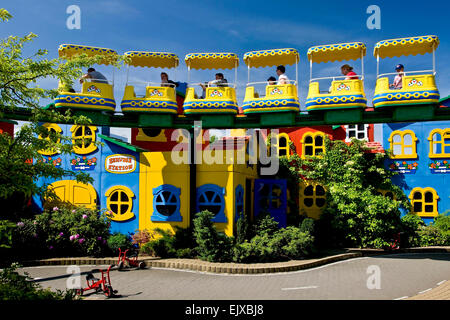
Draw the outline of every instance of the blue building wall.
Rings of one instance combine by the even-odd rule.
[[[442,213],[450,209],[450,156],[435,158],[430,158],[430,133],[435,129],[450,129],[450,122],[445,121],[432,122],[410,123],[399,123],[383,124],[383,145],[384,149],[390,149],[389,138],[393,132],[397,130],[401,131],[410,130],[414,133],[417,139],[415,143],[417,155],[415,158],[407,158],[393,159],[387,164],[391,170],[399,172],[393,179],[394,184],[401,186],[407,196],[410,196],[412,190],[417,187],[421,188],[432,187],[436,192],[438,197],[437,202],[437,209],[438,213]],[[421,217],[428,224],[433,221],[433,217]],[[450,145],[444,150],[438,150],[446,153],[450,153]],[[450,144],[450,135],[445,142]]]
[[[88,154],[79,154],[73,153],[69,155],[65,155],[57,154],[49,156],[42,156],[47,161],[56,161],[56,165],[68,170],[83,171],[89,174],[93,179],[92,185],[96,192],[97,204],[100,209],[107,209],[107,199],[105,192],[117,186],[123,186],[129,189],[135,195],[132,199],[132,209],[133,217],[125,221],[111,221],[111,232],[132,233],[139,227],[139,202],[137,198],[139,191],[139,174],[140,170],[139,157],[139,153],[132,151],[117,144],[100,138],[99,134],[109,136],[109,127],[97,127],[96,136],[96,141],[100,141],[104,145],[99,145],[96,150]],[[133,172],[125,173],[115,173],[107,170],[105,161],[107,157],[114,155],[124,155],[135,158],[135,168]],[[71,138],[72,134],[71,129],[73,125],[68,125],[60,124],[59,126],[62,130],[62,134]],[[34,196],[33,200],[38,209],[43,210],[43,200]],[[41,178],[37,181],[39,185],[52,183],[58,180]],[[73,177],[65,177],[57,181],[66,180],[74,180]],[[91,165],[84,164],[91,159]],[[95,166],[93,160],[95,157]]]

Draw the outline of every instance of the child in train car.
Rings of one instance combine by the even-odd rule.
[[[282,84],[288,84],[289,80],[287,76],[285,74],[285,67],[283,65],[279,65],[278,67],[277,65],[276,74],[279,76],[277,84],[281,85]]]
[[[393,89],[397,90],[402,89],[402,81],[404,74],[404,67],[402,64],[398,64],[395,68],[396,72],[397,70],[397,75],[395,76],[393,84],[390,85],[390,88]]]
[[[275,85],[276,83],[276,78],[272,76],[271,76],[266,80],[268,81],[268,85]]]
[[[342,66],[341,67],[341,73],[346,76],[345,79],[345,80],[349,80],[358,79],[358,78],[357,74],[353,71],[353,67],[347,64],[346,64]]]

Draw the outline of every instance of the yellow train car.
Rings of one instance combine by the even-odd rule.
[[[422,36],[385,40],[378,42],[375,46],[373,53],[377,60],[377,79],[375,91],[373,99],[373,105],[375,109],[386,108],[400,106],[406,106],[430,104],[438,104],[440,96],[435,80],[435,51],[439,44],[438,36],[432,35],[427,36]],[[379,74],[379,69],[380,59],[411,55],[424,54],[431,53],[433,66],[431,70],[410,70],[405,71],[404,68],[399,69],[400,72]],[[391,84],[388,76],[398,75],[401,79],[401,85],[395,87]]]
[[[238,107],[236,95],[237,68],[239,64],[239,59],[237,55],[233,53],[190,53],[185,56],[185,62],[188,68],[188,86],[183,107],[185,115],[206,114],[229,114],[234,115],[238,113]],[[191,69],[235,69],[235,79],[234,83],[230,83],[223,78],[214,80],[206,83],[196,84],[190,83],[190,75]],[[204,93],[200,96],[196,95],[194,85],[201,85],[204,89]]]
[[[64,108],[79,109],[83,110],[114,112],[116,105],[114,97],[114,71],[112,80],[88,78],[84,79],[82,85],[81,92],[74,92],[74,90],[69,90],[60,80],[59,89],[59,94],[55,99],[55,109]],[[70,44],[61,44],[58,50],[59,57],[67,59],[83,54],[89,57],[99,56],[103,57],[97,64],[106,66],[114,64],[117,60],[118,56],[117,52],[112,49]]]
[[[352,43],[333,44],[316,46],[309,48],[307,54],[310,64],[310,78],[309,89],[306,104],[306,110],[311,111],[349,109],[360,108],[365,109],[367,101],[364,89],[364,58],[366,51],[366,47],[364,43],[360,42],[350,42]],[[341,76],[336,76],[316,78],[312,78],[312,69],[313,63],[317,63],[350,60],[358,60],[361,59],[361,74],[357,75],[353,73]],[[329,90],[322,90],[319,86],[319,80],[332,80]]]
[[[121,109],[124,114],[133,113],[142,114],[140,113],[173,114],[177,114],[176,88],[176,84],[167,82],[128,82],[129,67],[164,68],[176,68],[179,64],[179,57],[173,53],[161,52],[129,51],[124,54],[128,59],[127,66],[127,79],[123,98],[121,104]],[[145,85],[145,95],[140,97],[135,95],[135,85]]]
[[[243,111],[245,115],[272,112],[293,112],[298,113],[300,110],[300,104],[298,98],[298,70],[299,54],[296,49],[288,48],[283,49],[277,49],[254,51],[248,52],[244,54],[244,61],[248,68],[248,79],[243,106]],[[261,82],[250,82],[250,68],[277,66],[280,65],[296,65],[296,79],[283,81],[287,83],[280,83],[275,81],[271,82],[267,81]],[[255,85],[261,85],[265,85],[265,94],[259,94],[255,89]]]

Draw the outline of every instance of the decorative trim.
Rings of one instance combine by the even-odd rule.
[[[424,103],[438,103],[440,95],[438,90],[427,90],[425,91],[399,92],[395,93],[395,92],[376,94],[373,99],[373,104],[375,108],[385,106],[398,104],[403,103],[417,102]]]
[[[243,106],[244,114],[248,113],[252,113],[272,111],[293,111],[300,112],[300,103],[295,99],[269,99],[267,100],[252,100],[244,102]]]

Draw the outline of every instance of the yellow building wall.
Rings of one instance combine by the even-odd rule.
[[[189,164],[174,164],[171,159],[171,152],[142,152],[140,158],[141,164],[140,181],[139,206],[140,210],[139,217],[139,230],[145,229],[150,230],[157,228],[173,232],[176,231],[175,227],[187,228],[189,225]],[[153,206],[153,189],[165,184],[169,184],[181,189],[180,198],[180,211],[182,218],[182,222],[169,222],[151,221],[151,217],[154,211]]]
[[[174,164],[171,159],[171,151],[167,152],[143,152],[140,156],[140,163],[141,169],[140,174],[139,211],[139,230],[143,229],[152,230],[156,228],[160,228],[174,233],[176,231],[175,227],[187,228],[190,224],[190,169],[188,164]],[[246,179],[254,180],[258,177],[256,165],[250,166],[246,164],[234,164],[237,160],[236,151],[229,152],[227,155],[224,149],[223,156],[223,160],[224,164],[197,164],[196,186],[199,187],[206,184],[213,184],[225,189],[224,201],[225,205],[224,213],[227,221],[226,223],[215,223],[216,228],[229,236],[234,236],[234,229],[236,193],[236,188],[239,184],[243,186],[245,192],[252,192],[252,190],[245,190],[246,186]],[[182,218],[181,222],[169,222],[150,221],[154,211],[153,206],[153,189],[164,184],[169,184],[181,189],[180,200],[180,211]],[[228,156],[228,164],[226,162]]]
[[[236,188],[239,184],[244,188],[244,192],[252,192],[252,200],[253,198],[253,194],[252,190],[246,190],[246,179],[254,180],[258,177],[256,164],[252,166],[245,164],[237,164],[237,151],[226,153],[226,150],[223,150],[224,163],[227,159],[229,164],[201,164],[197,166],[197,188],[206,184],[213,184],[225,189],[225,211],[224,211],[227,221],[226,223],[215,223],[216,228],[220,231],[224,232],[227,236],[233,236],[235,227],[235,215],[239,213],[236,212]],[[252,205],[252,203],[248,204],[244,202],[244,205]]]

